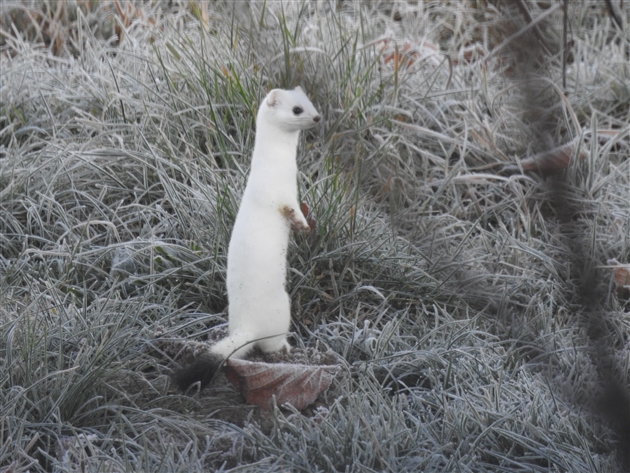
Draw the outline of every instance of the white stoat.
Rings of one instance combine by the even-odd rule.
[[[255,346],[268,353],[290,348],[286,338],[290,323],[290,300],[285,287],[287,267],[287,253],[290,229],[310,231],[310,227],[300,209],[297,192],[297,173],[296,154],[300,130],[312,128],[322,119],[300,86],[292,90],[273,89],[262,101],[257,116],[257,127],[250,174],[236,219],[228,249],[227,286],[229,305],[229,335],[210,348],[209,353],[173,375],[173,382],[184,390],[197,381],[202,387],[212,380],[217,369],[227,357],[242,358]]]

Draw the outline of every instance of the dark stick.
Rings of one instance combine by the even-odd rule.
[[[617,14],[612,3],[612,0],[605,0],[608,10],[614,21],[620,29],[621,27],[622,29],[622,24],[621,20]]]
[[[563,9],[563,43],[562,66],[562,79],[563,89],[566,94],[566,71],[568,52],[567,38],[568,34],[568,0],[564,0]]]
[[[527,23],[533,23],[533,18],[530,13],[524,0],[517,0],[516,4],[521,13],[524,17]],[[546,54],[551,54],[551,50],[548,46],[547,43],[538,26],[534,26],[532,30],[537,39],[545,50]]]
[[[557,243],[564,256],[562,262],[558,261],[558,274],[566,274],[565,288],[567,300],[571,302],[571,307],[577,327],[585,336],[589,358],[596,370],[596,379],[589,380],[594,387],[590,392],[592,398],[583,406],[591,408],[614,433],[619,461],[624,471],[630,471],[630,388],[627,383],[623,362],[619,362],[616,351],[624,342],[615,329],[615,321],[607,301],[609,289],[598,267],[606,256],[588,238],[581,217],[594,210],[585,207],[581,195],[584,191],[574,183],[570,172],[561,173],[542,170],[548,188],[544,198],[550,211],[549,224],[557,233]],[[535,36],[533,29],[525,30],[521,18],[513,18],[511,39],[518,33],[519,41],[504,41],[503,54],[510,55],[513,66],[512,78],[520,83],[522,95],[523,122],[537,151],[541,152],[554,146],[555,137],[552,132],[556,123],[561,122],[557,104],[558,98],[549,93],[548,88],[543,81],[537,80],[545,70],[547,57],[541,43]],[[564,24],[563,69],[566,65],[568,24],[568,0],[555,4],[565,9]]]

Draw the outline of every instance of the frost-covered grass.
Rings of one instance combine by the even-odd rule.
[[[575,140],[583,158],[572,159],[566,172],[572,184],[573,229],[585,251],[601,267],[611,258],[630,264],[630,80],[628,2],[614,2],[624,26],[617,28],[602,1],[570,1],[570,40],[566,92],[562,87],[562,10],[556,9],[538,26],[550,51],[535,74],[550,82],[545,91],[556,121],[544,130],[551,143],[540,143],[525,102],[526,88],[504,55],[492,52],[505,39],[504,14],[487,1],[396,2],[277,1],[257,2],[86,2],[33,0],[0,4],[0,467],[6,471],[172,471],[619,472],[614,433],[595,410],[600,380],[592,342],[580,322],[580,268],[551,202],[547,181],[535,173],[503,172],[536,152]],[[293,303],[293,346],[334,351],[344,370],[315,407],[301,413],[286,408],[264,413],[246,403],[223,381],[199,394],[181,395],[169,385],[168,374],[183,343],[205,342],[227,321],[225,278],[227,243],[249,167],[257,104],[269,89],[302,86],[325,118],[325,124],[304,134],[300,152],[300,193],[318,222],[310,237],[297,236],[291,248],[289,282]],[[630,387],[630,314],[628,301],[608,290],[604,310],[615,335],[609,343],[619,383]],[[613,271],[601,268],[599,284],[609,285]],[[535,19],[547,11],[525,2]],[[418,55],[402,54],[411,45]]]

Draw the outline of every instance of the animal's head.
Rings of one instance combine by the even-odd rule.
[[[318,124],[321,120],[321,117],[309,99],[299,86],[292,90],[274,89],[270,91],[263,101],[259,109],[257,120],[260,125],[262,119],[267,123],[288,132],[294,132],[311,128]]]

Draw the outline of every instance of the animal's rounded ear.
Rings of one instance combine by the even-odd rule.
[[[301,87],[299,86],[298,86],[293,90],[298,91],[304,93]]]
[[[279,100],[279,94],[280,90],[278,89],[274,89],[269,92],[269,93],[266,98],[266,102],[267,106],[271,107],[275,107],[277,104]]]

